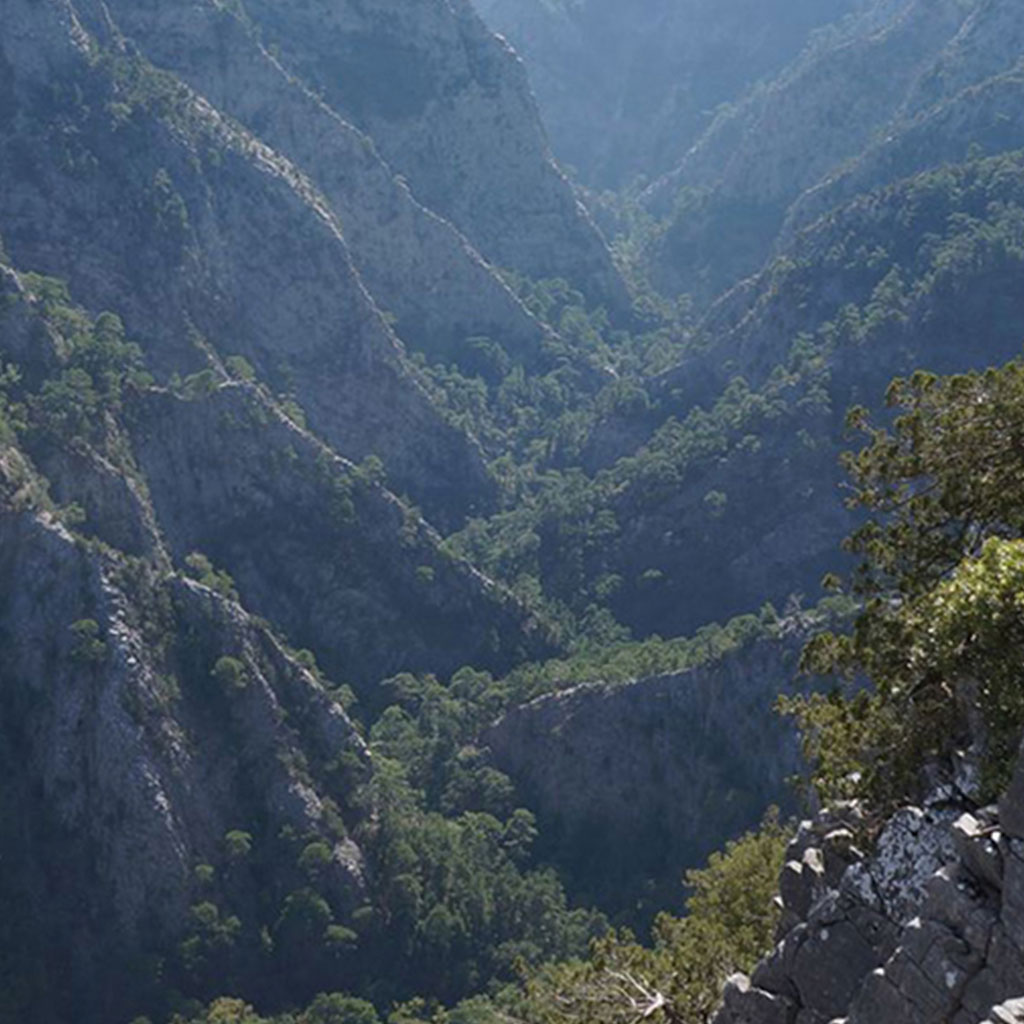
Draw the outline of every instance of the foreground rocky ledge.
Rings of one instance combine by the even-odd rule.
[[[871,855],[865,855],[855,844],[862,811],[854,804],[836,806],[803,823],[789,849],[780,882],[781,919],[778,946],[750,975],[730,978],[715,1024],[1005,1024],[1024,1018],[1024,933],[1024,756],[1020,757],[1011,786],[998,805],[977,808],[968,786],[938,786],[921,807],[904,807],[887,822]]]

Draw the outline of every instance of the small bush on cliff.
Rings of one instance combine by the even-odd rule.
[[[13,441],[16,433],[20,429],[24,429],[23,408],[12,398],[11,393],[20,380],[20,371],[13,365],[0,362],[0,443],[8,443]]]
[[[249,679],[244,663],[237,659],[229,656],[222,656],[216,661],[210,675],[227,691],[246,689]]]
[[[31,396],[29,403],[35,425],[62,438],[95,437],[101,413],[121,410],[124,387],[146,387],[153,381],[145,370],[142,349],[126,338],[122,320],[111,312],[101,312],[93,322],[85,312],[71,303],[65,283],[56,279],[30,274],[24,277],[47,323],[58,338],[62,368],[43,382],[38,394]]]
[[[193,552],[184,559],[188,575],[203,585],[219,593],[228,600],[239,601],[239,596],[233,579],[226,571],[216,569],[208,557],[199,552]]]
[[[93,666],[101,663],[106,659],[107,647],[101,636],[100,626],[94,619],[83,619],[75,622],[69,627],[72,634],[71,659],[80,664]]]

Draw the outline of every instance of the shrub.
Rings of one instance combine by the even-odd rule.
[[[107,646],[100,636],[100,626],[94,619],[83,619],[75,622],[69,627],[73,637],[71,649],[71,659],[80,664],[94,666],[103,662],[107,654]]]
[[[248,686],[249,678],[244,663],[237,659],[229,656],[221,656],[216,662],[211,672],[211,676],[216,679],[225,690],[243,690]]]
[[[238,830],[231,830],[226,833],[223,840],[225,852],[229,860],[236,861],[246,858],[251,852],[253,841],[252,835],[246,831]]]

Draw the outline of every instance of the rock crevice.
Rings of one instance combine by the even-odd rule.
[[[870,856],[856,847],[853,837],[861,831],[860,809],[854,804],[831,808],[803,823],[789,849],[780,882],[781,917],[778,946],[751,974],[731,977],[714,1024],[970,1024],[1024,1020],[1024,884],[1024,757],[1020,759],[1011,787],[998,805],[976,807],[969,794],[947,785],[920,806],[903,807],[887,821]]]

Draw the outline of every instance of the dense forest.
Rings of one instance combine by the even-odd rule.
[[[1012,799],[1024,725],[1024,12],[1016,0],[0,0],[0,1024],[979,1024],[1001,999],[1024,994],[1024,861],[1004,841],[997,883],[978,850],[999,830],[1013,836]],[[860,978],[941,945],[910,938],[878,880],[875,903],[851,889],[909,806],[978,827],[956,848],[979,893],[976,907],[917,907],[966,971],[954,1005],[910,995],[910,967],[893,968],[889,1003],[834,996],[828,973],[806,982],[795,950],[819,919],[872,931]],[[975,937],[983,917],[999,914],[1011,954]]]

